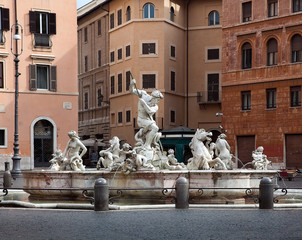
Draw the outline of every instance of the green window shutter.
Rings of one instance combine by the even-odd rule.
[[[55,92],[57,91],[57,66],[50,66],[50,89],[48,90]]]
[[[29,65],[29,80],[30,80],[29,84],[29,88],[32,92],[33,91],[37,90],[37,80],[36,65]]]

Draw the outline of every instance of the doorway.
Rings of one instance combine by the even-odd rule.
[[[45,120],[39,120],[34,126],[34,167],[49,167],[50,165],[49,160],[51,160],[54,147],[53,131],[54,131],[53,125],[49,121]]]

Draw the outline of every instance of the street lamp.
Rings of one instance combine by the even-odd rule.
[[[21,25],[20,24],[19,25],[17,20],[16,19],[16,24],[13,24],[11,28],[11,51],[14,56],[15,56],[14,60],[15,64],[15,112],[14,117],[15,115],[14,130],[15,130],[14,135],[14,156],[12,157],[13,163],[13,167],[11,172],[13,177],[17,177],[21,175],[20,162],[21,158],[19,155],[19,143],[18,122],[18,106],[19,86],[18,79],[19,75],[21,75],[18,71],[19,56],[22,54],[23,50],[23,29]],[[15,43],[15,48],[13,48],[13,39]],[[20,32],[21,30],[21,34],[20,36]]]

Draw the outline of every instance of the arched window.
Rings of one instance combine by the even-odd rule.
[[[250,43],[247,42],[243,44],[242,49],[242,67],[243,69],[247,69],[252,67],[252,48]]]
[[[302,62],[302,37],[298,34],[297,34],[293,36],[291,40],[292,61],[293,63],[298,62]]]
[[[278,61],[278,44],[276,39],[272,38],[267,42],[267,64],[268,66],[277,65]]]
[[[153,4],[149,3],[148,3],[144,5],[143,10],[143,18],[154,18],[155,16],[155,8]]]
[[[171,7],[170,10],[170,19],[173,23],[174,21],[175,12],[173,7]]]
[[[126,21],[132,20],[131,19],[131,8],[132,7],[128,6],[126,12]]]
[[[214,25],[219,25],[220,21],[219,19],[219,15],[218,11],[214,10],[215,11],[211,11],[208,16],[208,24],[209,26]]]

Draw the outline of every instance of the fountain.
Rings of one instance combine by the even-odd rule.
[[[137,142],[133,148],[127,142],[120,148],[119,138],[115,136],[110,141],[110,147],[100,152],[100,158],[97,165],[97,170],[86,170],[82,163],[82,157],[86,150],[74,130],[68,133],[70,139],[63,154],[59,149],[51,161],[51,169],[43,171],[23,171],[24,187],[31,197],[42,198],[81,198],[82,190],[68,190],[68,188],[84,189],[93,187],[95,180],[101,177],[107,179],[110,189],[133,189],[123,193],[123,197],[133,200],[144,199],[151,201],[158,201],[162,196],[162,189],[170,189],[169,195],[175,186],[177,178],[183,177],[187,178],[191,189],[190,196],[199,202],[223,202],[231,200],[241,201],[246,195],[246,188],[258,188],[261,178],[266,177],[274,178],[278,171],[267,170],[266,156],[258,151],[254,153],[256,170],[240,169],[233,169],[233,163],[232,158],[225,134],[221,134],[215,143],[211,142],[212,133],[201,129],[197,130],[189,145],[193,156],[188,162],[187,167],[182,163],[178,163],[175,158],[173,150],[168,150],[168,155],[163,152],[160,142],[161,133],[153,118],[158,109],[157,103],[164,97],[158,89],[149,95],[143,90],[137,89],[134,78],[130,85],[130,92],[139,97],[137,122],[140,129],[135,136]],[[204,190],[201,196],[198,191],[199,188],[217,188]],[[244,188],[234,190],[226,188]],[[48,191],[44,189],[59,189]],[[152,189],[147,192],[142,189]],[[110,194],[116,193],[112,190]]]

